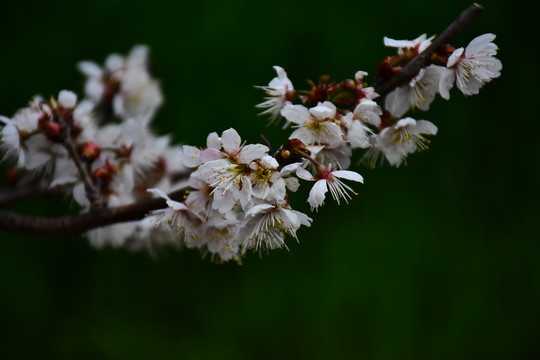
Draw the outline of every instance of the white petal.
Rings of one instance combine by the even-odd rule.
[[[120,70],[124,65],[124,59],[121,55],[115,54],[111,54],[106,58],[105,63],[105,67],[109,72],[113,73]]]
[[[275,158],[271,156],[264,156],[261,160],[261,164],[262,162],[263,166],[269,169],[277,169],[279,166],[279,164]]]
[[[432,123],[428,121],[424,120],[417,120],[416,123],[415,129],[418,133],[430,135],[436,135],[438,130],[438,128]]]
[[[30,151],[26,154],[28,155],[24,163],[24,167],[29,170],[33,170],[43,165],[49,160],[51,159],[50,155],[46,153],[34,151],[30,152]],[[22,153],[19,154],[22,155]]]
[[[297,105],[287,104],[281,111],[281,115],[286,118],[290,122],[298,124],[303,124],[311,121],[310,114],[308,109],[302,105]]]
[[[449,68],[454,66],[460,59],[464,51],[464,48],[459,48],[455,50],[454,51],[450,56],[447,63],[447,67]]]
[[[58,101],[63,107],[68,108],[74,108],[76,104],[77,100],[77,96],[74,92],[66,90],[63,90],[59,92]]]
[[[284,166],[280,171],[280,174],[283,175],[288,175],[295,171],[301,164],[302,163],[295,163]]]
[[[383,112],[376,102],[367,98],[363,98],[359,103],[354,110],[354,114],[358,117],[364,122],[371,124],[375,126],[379,126],[381,122],[380,116]]]
[[[77,64],[77,66],[78,70],[88,77],[100,77],[103,73],[101,68],[100,67],[100,66],[93,62],[89,61],[82,61]]]
[[[479,36],[472,40],[467,47],[465,51],[465,56],[468,58],[474,57],[477,53],[481,53],[497,36],[491,33],[487,33]]]
[[[447,100],[449,100],[450,96],[449,94],[449,90],[453,87],[455,79],[455,71],[452,69],[446,69],[446,71],[443,71],[439,82],[439,92],[441,96],[442,97]]]
[[[180,159],[181,162],[187,167],[196,167],[200,165],[201,163],[200,154],[201,156],[201,150],[193,146],[185,145],[183,147],[183,153]]]
[[[187,206],[185,204],[173,200],[161,190],[156,188],[151,188],[153,189],[147,189],[147,192],[150,192],[166,200],[166,204],[171,208],[174,210],[188,210]]]
[[[332,175],[336,177],[358,182],[363,183],[363,177],[359,174],[353,171],[343,170],[337,170],[332,172]]]
[[[315,180],[315,179],[311,173],[304,168],[302,167],[298,167],[296,171],[297,176],[305,180],[311,181]]]
[[[348,134],[348,140],[353,148],[366,148],[370,146],[368,135],[366,128],[359,120],[355,120],[349,129]]]
[[[255,205],[245,212],[245,216],[254,216],[267,210],[274,208],[274,206],[270,204],[258,204],[260,205]]]
[[[225,151],[230,153],[239,150],[241,143],[241,139],[239,135],[235,129],[231,128],[227,130],[225,130],[222,134],[222,144]]]
[[[335,117],[336,111],[336,106],[331,103],[327,101],[323,103],[320,103],[315,107],[309,109],[310,113],[316,118],[320,120],[327,119],[331,119]]]
[[[0,116],[0,121],[5,122],[3,123],[8,124],[12,122],[12,120],[4,116]]]
[[[410,99],[410,88],[408,85],[403,87],[399,87],[395,89],[386,96],[385,103],[385,107],[393,116],[398,118],[402,116],[409,110],[411,106]]]
[[[294,210],[292,210],[296,215],[299,219],[300,223],[305,226],[310,227],[311,225],[312,219],[306,215],[298,211]]]
[[[328,191],[327,183],[325,179],[320,179],[322,180],[317,181],[312,188],[309,194],[308,201],[308,202],[312,208],[316,208],[322,205],[324,201],[326,192]]]
[[[73,187],[73,192],[72,192],[74,200],[80,205],[84,207],[86,207],[90,205],[90,201],[86,198],[86,194],[84,185],[82,182],[77,184]]]
[[[217,160],[223,158],[222,153],[218,150],[214,148],[207,148],[200,153],[200,160],[203,164],[209,161]]]
[[[222,140],[218,135],[216,132],[213,132],[209,134],[207,138],[207,147],[219,150],[221,148],[221,144]]]
[[[285,185],[288,190],[292,192],[296,192],[298,189],[300,185],[300,184],[297,178],[290,176],[292,177],[287,177],[285,180]]]
[[[146,189],[148,190],[146,191],[149,192],[162,198],[166,200],[172,200],[168,197],[169,196],[162,191],[162,190],[155,188]]]
[[[400,120],[394,125],[395,130],[396,129],[409,126],[413,126],[416,125],[416,120],[412,118],[408,117]]]
[[[279,79],[282,80],[287,78],[287,75],[285,71],[282,67],[278,66],[273,66],[273,67],[277,74]]]
[[[297,215],[293,211],[288,209],[282,208],[281,211],[283,215],[285,215],[291,225],[292,228],[295,232],[301,225],[301,221]]]
[[[364,71],[357,71],[355,74],[355,79],[360,80],[362,80],[366,75],[367,77],[368,73]]]
[[[238,154],[238,158],[241,163],[249,164],[252,160],[260,159],[268,155],[269,148],[267,146],[260,144],[250,144],[243,147],[240,153]]]

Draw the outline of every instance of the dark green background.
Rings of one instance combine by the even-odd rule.
[[[290,251],[276,251],[267,256],[248,255],[243,266],[212,264],[193,251],[169,252],[157,260],[119,250],[96,251],[82,238],[30,238],[2,233],[0,243],[0,317],[2,358],[229,359],[267,358],[454,359],[536,359],[540,358],[539,167],[538,84],[538,41],[533,40],[537,12],[516,2],[483,2],[487,10],[452,43],[458,48],[484,32],[495,32],[503,66],[502,77],[485,87],[478,96],[465,98],[454,89],[450,103],[438,98],[429,112],[412,115],[432,121],[440,128],[428,152],[411,156],[405,168],[357,169],[366,179],[351,205],[328,204],[319,211],[312,227],[299,230],[300,245],[289,240]],[[413,38],[422,33],[440,33],[469,2],[391,1],[217,1],[189,2],[101,1],[85,2],[61,1],[2,3],[0,70],[0,114],[10,116],[36,93],[48,96],[66,88],[80,92],[84,82],[74,65],[83,58],[102,62],[109,52],[125,53],[136,43],[150,45],[156,76],[162,80],[166,101],[154,125],[159,134],[173,133],[175,141],[202,146],[208,132],[234,127],[249,142],[257,142],[262,131],[277,145],[289,135],[276,127],[267,128],[254,107],[263,95],[252,85],[265,85],[274,75],[271,65],[283,65],[296,87],[327,72],[336,80],[354,76],[357,69],[372,73],[378,62],[393,51],[383,48],[382,37]],[[70,205],[43,201],[23,204],[15,208],[26,213],[61,214]],[[303,185],[294,207],[309,212],[304,202],[309,186]]]

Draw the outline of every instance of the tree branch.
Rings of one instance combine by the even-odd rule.
[[[146,216],[150,211],[165,208],[167,207],[165,200],[161,198],[157,198],[128,205],[108,209],[103,213],[86,212],[82,214],[65,216],[54,218],[39,217],[17,214],[13,212],[0,210],[0,229],[6,231],[29,235],[40,236],[65,236],[76,235],[92,229],[118,223],[140,220]],[[182,199],[187,193],[188,189],[180,189],[168,195],[172,199]]]
[[[55,188],[51,188],[46,184],[33,184],[33,183],[23,187],[10,188],[4,191],[0,192],[0,208],[4,207],[15,202],[31,197],[47,197],[62,196],[68,194],[63,189]]]
[[[442,45],[449,43],[453,38],[467,27],[484,9],[482,5],[474,3],[458,16],[454,22],[443,31],[440,36],[436,37],[432,43],[421,53],[412,60],[398,72],[387,80],[381,83],[374,83],[373,87],[378,94],[382,97],[400,85],[409,81],[415,77],[422,68],[427,66],[428,59],[432,52]]]
[[[165,199],[157,198],[109,209],[103,209],[103,211],[91,211],[77,215],[71,215],[54,218],[28,216],[0,210],[0,230],[30,235],[45,236],[67,236],[79,234],[100,227],[118,223],[140,220],[151,211],[167,207]],[[449,42],[472,22],[483,10],[482,6],[475,3],[461,13],[451,25],[438,37],[434,40],[430,46],[389,79],[381,83],[374,83],[375,91],[382,97],[398,86],[411,80],[421,69],[427,65],[427,61],[432,52],[440,46]],[[81,163],[73,145],[67,142],[66,147],[84,181],[87,194],[96,196],[97,192],[89,174]],[[168,195],[173,199],[182,200],[189,189],[183,188]]]

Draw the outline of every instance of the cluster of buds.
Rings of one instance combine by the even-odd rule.
[[[428,110],[437,93],[447,100],[453,84],[465,95],[477,94],[482,85],[499,76],[503,65],[495,57],[497,49],[493,33],[476,37],[464,50],[444,44],[429,55],[429,63],[408,82],[400,85],[385,96],[380,96],[366,81],[367,72],[358,71],[353,78],[333,83],[327,75],[321,77],[318,84],[311,82],[308,90],[296,90],[282,67],[274,66],[277,76],[266,86],[260,86],[267,94],[264,102],[257,106],[275,122],[284,119],[284,129],[293,128],[288,138],[273,154],[266,144],[247,144],[233,128],[209,134],[204,147],[170,145],[169,136],[157,136],[148,127],[163,99],[159,84],[148,71],[148,48],[138,45],[126,56],[110,55],[102,66],[87,61],[79,64],[79,68],[87,77],[84,99],[80,102],[74,92],[64,90],[47,102],[37,96],[27,108],[19,110],[12,118],[2,117],[1,144],[5,160],[14,160],[17,176],[10,175],[10,183],[15,187],[23,176],[31,177],[38,170],[44,184],[50,188],[66,190],[80,207],[82,213],[100,211],[157,197],[168,207],[148,213],[145,219],[106,226],[89,231],[87,235],[95,247],[110,246],[153,250],[159,245],[194,247],[218,262],[239,261],[250,250],[261,252],[286,247],[286,236],[297,239],[296,233],[302,225],[310,226],[313,220],[305,214],[293,209],[288,192],[297,192],[302,180],[313,183],[307,199],[312,211],[321,208],[329,194],[337,203],[348,202],[355,193],[351,184],[365,181],[359,173],[349,170],[354,149],[363,149],[363,162],[372,166],[385,161],[398,168],[409,154],[426,149],[429,142],[425,137],[437,134],[438,129],[433,123],[405,116],[410,109]],[[397,54],[382,60],[375,75],[375,82],[386,81],[424,51],[434,40],[423,35],[413,41],[384,38],[384,44],[397,49]],[[180,189],[184,189],[180,197],[172,196]]]

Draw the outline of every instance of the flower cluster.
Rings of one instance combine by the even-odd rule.
[[[266,109],[263,114],[270,113],[273,120],[280,115],[295,129],[290,138],[301,139],[314,154],[316,159],[327,165],[332,164],[338,168],[345,169],[350,165],[350,158],[353,149],[360,148],[367,149],[363,157],[364,163],[373,166],[386,160],[392,165],[397,167],[404,163],[407,156],[419,150],[426,150],[429,142],[424,136],[436,134],[438,129],[434,124],[426,120],[416,120],[410,117],[403,117],[412,109],[427,111],[438,93],[448,101],[450,90],[456,82],[459,91],[466,95],[477,94],[481,86],[499,76],[503,65],[495,56],[498,48],[493,42],[495,34],[484,34],[474,39],[465,49],[456,49],[448,44],[439,47],[428,57],[429,63],[416,74],[410,81],[399,86],[384,97],[384,106],[379,104],[383,102],[372,86],[368,87],[362,80],[368,73],[361,71],[357,72],[354,80],[349,79],[338,83],[328,83],[328,77],[324,75],[318,85],[313,84],[310,91],[296,91],[282,68],[275,67],[278,74],[265,89],[269,97],[258,106]],[[396,40],[384,37],[384,45],[397,49],[397,54],[386,58],[380,64],[375,75],[375,80],[382,81],[389,79],[428,47],[434,38],[424,34],[413,40]]]
[[[87,77],[85,98],[80,101],[74,92],[61,90],[57,98],[52,97],[47,101],[38,96],[33,99],[28,107],[20,110],[11,118],[0,117],[5,124],[1,131],[1,140],[5,159],[15,159],[19,183],[28,182],[36,173],[40,173],[40,181],[51,188],[63,189],[66,193],[70,193],[83,212],[88,211],[97,198],[110,207],[130,204],[150,197],[146,190],[150,187],[158,187],[168,192],[182,185],[172,176],[187,171],[178,159],[182,153],[180,146],[172,146],[168,136],[157,137],[148,126],[151,117],[163,100],[158,84],[147,71],[147,47],[137,45],[126,58],[116,55],[109,56],[103,68],[91,62],[81,62],[78,67]],[[141,228],[141,222],[137,221],[97,229],[87,234],[92,244],[98,247],[106,245],[140,248],[153,247],[147,232]]]
[[[248,250],[260,252],[286,247],[286,236],[297,239],[296,233],[302,225],[311,226],[312,218],[292,208],[288,192],[297,192],[301,179],[313,184],[306,199],[312,210],[317,210],[324,204],[328,194],[339,204],[351,200],[354,191],[350,182],[363,183],[364,179],[359,173],[349,170],[353,150],[363,149],[363,163],[374,166],[385,161],[398,168],[409,155],[428,147],[426,136],[436,134],[438,130],[434,123],[405,116],[410,109],[428,110],[437,93],[447,100],[454,83],[464,95],[476,94],[481,86],[499,76],[502,64],[495,56],[494,34],[485,34],[473,40],[465,49],[444,45],[429,54],[429,63],[410,80],[383,96],[365,82],[367,72],[358,71],[352,79],[331,83],[328,76],[322,76],[318,84],[312,82],[309,90],[296,90],[283,68],[274,66],[277,76],[261,89],[268,95],[258,107],[275,122],[282,118],[292,131],[286,141],[273,154],[266,144],[247,144],[233,128],[208,134],[205,147],[171,145],[169,136],[158,136],[151,131],[149,125],[163,101],[159,83],[148,71],[148,48],[136,45],[127,56],[110,55],[103,66],[87,61],[79,63],[78,68],[86,77],[85,96],[81,101],[74,92],[64,90],[48,100],[38,96],[12,117],[0,117],[2,125],[0,136],[3,159],[14,164],[10,179],[14,185],[35,184],[36,177],[43,186],[70,194],[82,213],[101,213],[120,206],[161,198],[166,207],[149,213],[144,220],[118,223],[88,231],[87,236],[95,247],[110,246],[152,250],[161,245],[195,248],[217,261],[239,261]],[[413,41],[384,38],[384,44],[397,49],[397,54],[384,59],[377,68],[375,81],[389,79],[428,47],[434,39],[422,35]]]

